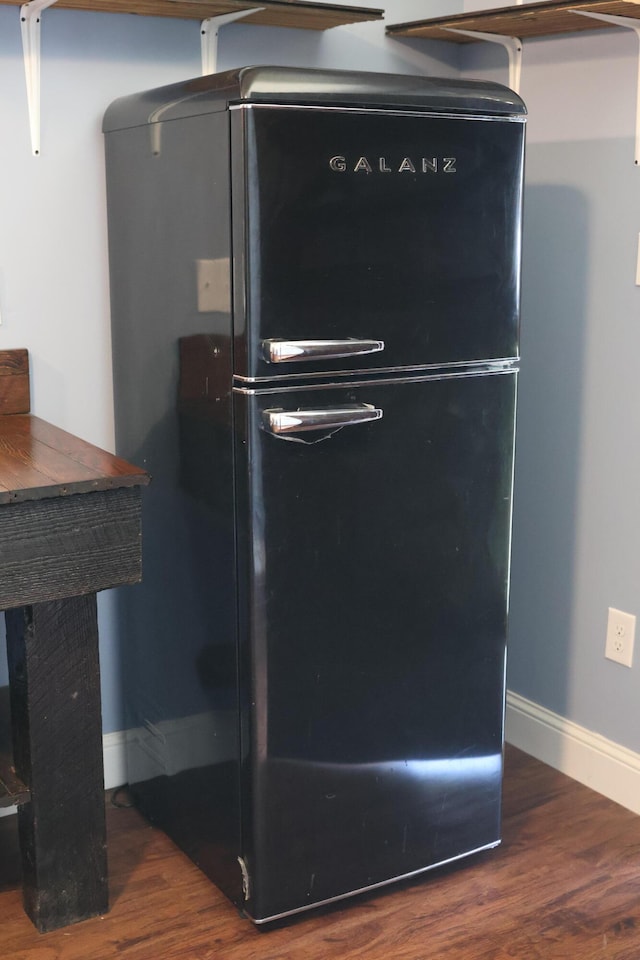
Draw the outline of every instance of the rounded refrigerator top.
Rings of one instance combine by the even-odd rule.
[[[104,132],[182,118],[226,109],[230,104],[240,102],[306,104],[318,103],[350,107],[422,110],[470,115],[525,118],[526,108],[520,97],[506,86],[490,82],[419,76],[273,66],[247,66],[178,83],[118,99],[106,111],[103,124]]]

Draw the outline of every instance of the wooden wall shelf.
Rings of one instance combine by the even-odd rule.
[[[217,71],[217,44],[219,27],[240,18],[246,23],[267,26],[324,30],[339,26],[383,19],[384,10],[376,8],[345,6],[311,0],[26,0],[0,0],[2,4],[19,6],[27,91],[31,144],[33,156],[40,155],[40,34],[42,11],[55,4],[60,8],[109,13],[123,13],[199,20],[201,24],[200,31],[203,73],[212,73]]]
[[[478,31],[523,39],[591,30],[611,29],[610,25],[597,20],[577,15],[571,11],[577,10],[640,19],[640,0],[594,0],[573,2],[569,0],[551,0],[551,2],[533,3],[489,10],[481,12],[391,25],[385,30],[391,37],[406,37],[442,40],[459,43],[472,43],[474,39],[465,35],[449,32],[450,28]]]
[[[343,6],[327,3],[305,2],[301,0],[257,0],[253,2],[246,0],[57,0],[55,6],[59,8],[84,10],[97,12],[120,13],[202,20],[208,18],[252,9],[258,6],[264,7],[262,11],[247,16],[242,22],[270,26],[323,30],[342,25],[382,19],[383,11],[379,9]],[[4,4],[21,5],[24,0],[0,0]]]

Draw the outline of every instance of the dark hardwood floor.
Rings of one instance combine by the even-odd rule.
[[[0,957],[15,960],[103,960],[123,957],[134,960],[366,960],[640,960],[640,818],[513,748],[508,748],[502,847],[416,880],[302,916],[270,930],[257,929],[240,915],[163,834],[145,824],[134,810],[108,808],[111,912],[104,917],[40,936],[22,912],[13,822],[0,821]]]

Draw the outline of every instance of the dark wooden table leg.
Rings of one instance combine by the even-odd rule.
[[[19,832],[22,858],[25,910],[41,933],[103,913],[108,910],[108,898],[96,596],[90,595],[36,604],[6,611],[14,758],[16,771],[31,789],[31,801],[19,808]]]

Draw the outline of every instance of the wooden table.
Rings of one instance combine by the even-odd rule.
[[[29,414],[29,375],[27,350],[0,351],[0,607],[6,618],[13,756],[0,757],[0,805],[17,803],[25,909],[41,933],[106,912],[108,903],[96,591],[137,582],[141,576],[141,489],[149,480],[147,473]]]

